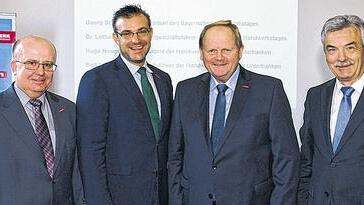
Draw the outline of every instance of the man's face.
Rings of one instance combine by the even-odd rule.
[[[364,58],[363,43],[361,38],[361,34],[359,30],[353,27],[350,27],[340,30],[328,33],[325,39],[325,50],[326,60],[329,67],[332,72],[341,83],[346,86],[351,85],[361,77],[364,71],[362,62]]]
[[[122,36],[116,33],[113,34],[113,38],[115,42],[119,47],[122,56],[131,63],[140,66],[144,64],[146,57],[147,53],[148,53],[151,46],[152,33],[152,29],[148,27],[148,22],[147,18],[143,15],[137,15],[130,18],[120,18],[117,20],[115,25],[118,33],[124,34],[134,32],[131,37],[127,37],[127,35]],[[134,33],[139,31],[139,34]]]
[[[235,36],[233,32],[230,28],[222,26],[215,26],[208,29],[203,39],[203,46],[200,50],[200,57],[209,73],[216,78],[219,83],[225,83],[229,79],[236,69],[243,52],[243,48],[238,48],[235,42]]]
[[[22,63],[31,61],[35,62],[55,64],[55,52],[52,46],[48,42],[41,40],[32,38],[28,38],[21,41],[14,53],[14,58],[11,64],[12,70],[15,77],[15,84],[24,92],[31,98],[36,98],[42,95],[50,86],[52,82],[53,76],[53,71],[45,71],[41,65],[34,70],[31,70],[26,67],[28,66]]]

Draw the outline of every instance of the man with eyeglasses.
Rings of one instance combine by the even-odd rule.
[[[81,173],[84,183],[86,201],[87,205],[118,205],[122,204],[143,205],[168,205],[167,189],[167,146],[172,100],[172,87],[171,80],[168,74],[146,62],[146,56],[150,48],[153,31],[149,15],[137,5],[128,5],[119,9],[114,15],[112,22],[114,31],[113,38],[120,51],[120,55],[114,60],[86,72],[82,78],[80,83],[77,100],[77,123],[80,157]]]
[[[56,47],[49,41],[39,36],[27,36],[16,41],[13,47],[13,57],[11,65],[15,81],[9,88],[0,94],[0,204],[23,205],[27,204],[48,205],[67,205],[82,204],[82,186],[76,159],[75,105],[70,101],[47,90],[51,84],[56,66]]]

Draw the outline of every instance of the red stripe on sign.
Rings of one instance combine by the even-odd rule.
[[[7,71],[0,71],[0,78],[6,78],[7,76]]]
[[[16,35],[15,31],[0,31],[0,43],[6,43],[10,44],[14,43],[16,39]]]

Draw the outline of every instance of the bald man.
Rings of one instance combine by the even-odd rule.
[[[75,126],[75,105],[70,101],[47,90],[50,86],[57,67],[56,62],[56,47],[49,41],[39,36],[28,36],[17,40],[13,47],[13,57],[11,65],[15,80],[9,88],[0,94],[0,205],[72,205],[81,203],[81,184],[76,160]]]

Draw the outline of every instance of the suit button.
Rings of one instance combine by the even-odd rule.
[[[213,170],[216,170],[217,168],[216,164],[215,166],[214,164],[212,167]]]
[[[336,167],[336,163],[335,162],[331,162],[330,167],[335,168]]]
[[[329,197],[329,194],[326,190],[324,193],[326,197]]]
[[[213,197],[214,199],[213,194],[209,193],[208,195],[209,199],[213,199]]]

